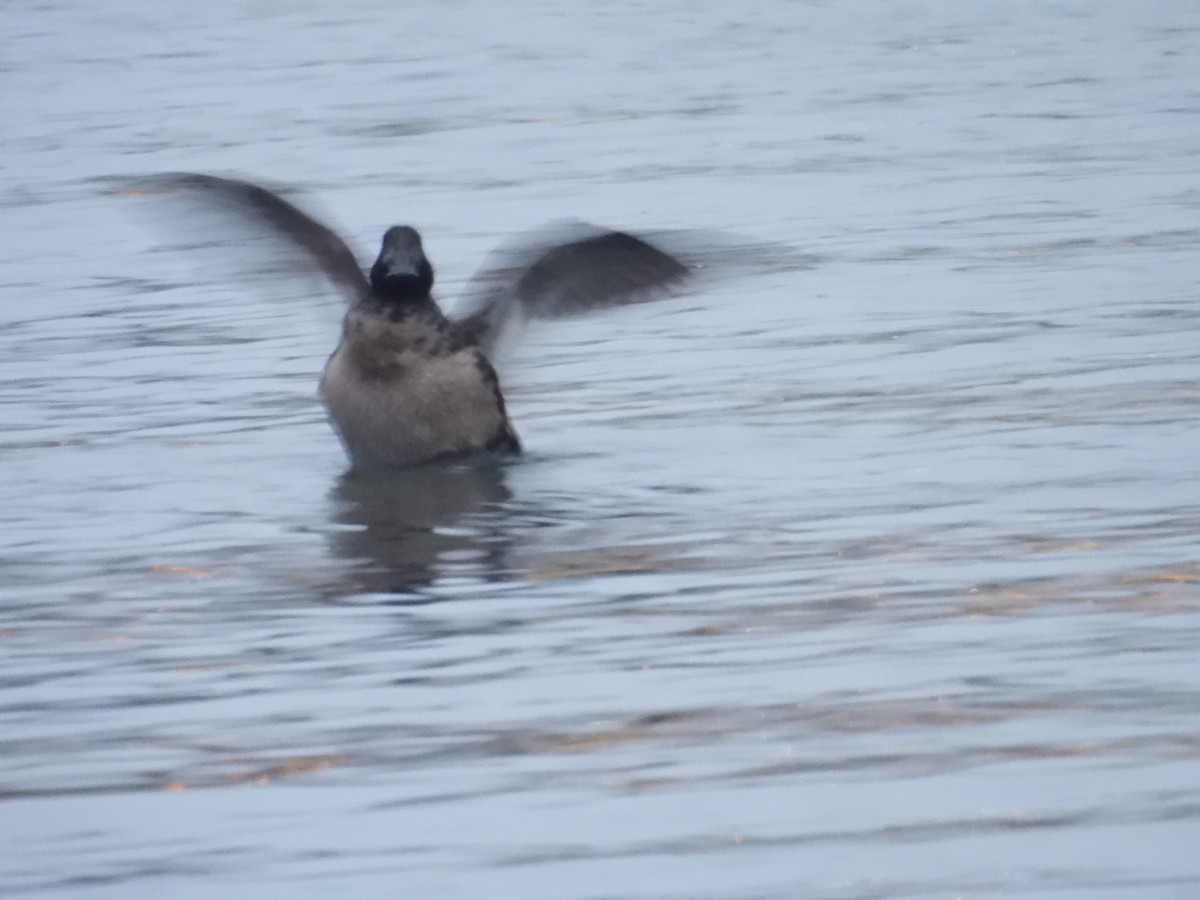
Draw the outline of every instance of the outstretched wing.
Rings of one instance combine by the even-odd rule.
[[[491,351],[507,325],[516,317],[549,318],[642,300],[685,279],[691,270],[687,265],[639,237],[623,232],[606,230],[582,223],[558,224],[510,243],[495,252],[483,270],[473,278],[464,302],[457,309],[456,331]]]
[[[306,260],[322,272],[353,301],[359,301],[369,294],[369,285],[352,251],[335,232],[273,191],[248,182],[205,174],[172,173],[122,180],[118,192],[137,195],[178,193],[202,202],[209,207],[223,210],[264,227],[304,252]]]

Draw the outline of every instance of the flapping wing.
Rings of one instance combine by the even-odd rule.
[[[336,233],[271,190],[245,181],[204,174],[172,173],[122,180],[117,193],[138,195],[177,193],[202,202],[207,206],[220,209],[264,227],[304,252],[305,259],[322,272],[354,302],[365,298],[369,292],[369,285],[354,254]]]
[[[690,272],[685,265],[643,240],[624,232],[611,231],[600,233],[551,248],[534,261],[522,274],[516,285],[516,294],[530,314],[545,317],[574,313],[629,300],[681,280]]]
[[[487,266],[473,279],[466,299],[456,312],[460,316],[455,328],[487,350],[492,350],[509,323],[519,317],[548,318],[644,300],[684,280],[691,273],[689,266],[643,239],[625,232],[611,231],[580,223],[559,224],[532,235],[524,236],[494,252]]]

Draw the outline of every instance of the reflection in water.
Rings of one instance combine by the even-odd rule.
[[[332,552],[354,563],[350,593],[409,593],[429,585],[450,566],[464,566],[475,576],[500,577],[505,543],[487,524],[487,511],[512,497],[504,482],[505,469],[498,461],[487,459],[468,462],[436,463],[407,470],[347,472],[332,493],[337,506],[332,520],[351,527],[333,532],[331,539]]]

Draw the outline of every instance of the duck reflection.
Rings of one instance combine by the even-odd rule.
[[[494,459],[437,463],[406,470],[352,471],[345,473],[331,495],[335,503],[333,522],[347,527],[331,534],[332,551],[353,565],[348,575],[352,592],[405,594],[418,591],[446,574],[468,574],[472,577],[490,579],[501,576],[506,543],[500,526],[504,505],[512,496],[505,484],[505,467]]]

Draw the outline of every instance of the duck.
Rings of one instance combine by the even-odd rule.
[[[410,468],[443,459],[482,455],[513,456],[523,448],[508,413],[500,380],[491,357],[507,324],[515,319],[561,315],[640,298],[682,281],[691,271],[688,265],[636,235],[578,223],[519,240],[493,254],[492,265],[473,279],[474,294],[458,317],[448,317],[433,297],[434,271],[417,228],[399,224],[386,229],[373,265],[365,272],[346,242],[332,229],[272,189],[244,179],[196,173],[170,173],[141,180],[137,193],[186,191],[250,218],[301,250],[304,257],[346,296],[348,303],[338,343],[325,364],[318,391],[353,470]]]
[[[370,272],[368,295],[345,314],[340,342],[328,360],[320,382],[320,391],[331,420],[351,460],[359,467],[403,467],[440,458],[482,452],[516,454],[522,447],[507,413],[497,373],[471,332],[453,326],[432,298],[433,269],[425,255],[419,233],[411,226],[394,226],[385,233],[379,255]]]

